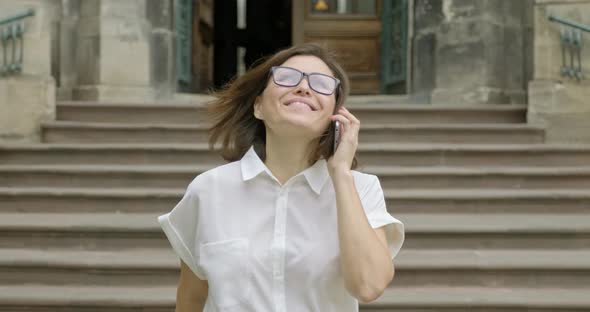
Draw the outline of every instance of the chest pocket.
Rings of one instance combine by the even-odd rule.
[[[248,297],[251,287],[251,271],[249,258],[249,240],[245,238],[238,238],[201,244],[200,249],[200,264],[207,276],[209,287],[209,295],[217,309],[224,311],[223,309],[240,305],[244,305],[248,303]]]

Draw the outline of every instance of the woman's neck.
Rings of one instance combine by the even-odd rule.
[[[298,137],[284,138],[278,138],[267,133],[266,142],[266,158],[264,162],[267,167],[282,185],[292,177],[303,171],[309,167],[309,162],[310,150],[315,147],[316,142],[311,141],[307,138]]]

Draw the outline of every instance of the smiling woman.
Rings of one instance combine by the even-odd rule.
[[[400,249],[404,239],[404,225],[388,213],[382,188],[376,176],[355,171],[360,121],[343,106],[348,90],[348,80],[345,73],[325,49],[315,44],[304,44],[278,52],[218,92],[210,107],[212,125],[210,145],[220,141],[222,154],[230,162],[202,173],[191,182],[181,200],[170,213],[160,216],[158,220],[181,261],[181,277],[177,292],[177,311],[295,311],[358,312],[358,302],[371,302],[381,295],[394,276],[393,259]],[[338,147],[333,149],[334,133],[333,122],[341,124]]]
[[[289,137],[301,131],[307,134],[307,139],[312,138],[308,158],[309,166],[322,157],[326,159],[332,154],[332,143],[334,139],[334,129],[330,125],[330,116],[336,113],[343,104],[349,92],[349,81],[347,75],[335,59],[334,55],[319,44],[308,43],[286,49],[260,62],[243,75],[228,84],[220,91],[214,94],[217,99],[208,106],[209,118],[214,124],[209,130],[210,138],[209,143],[211,150],[217,142],[221,143],[221,155],[228,161],[239,160],[252,145],[264,162],[266,158],[266,137],[276,131],[285,131]],[[306,94],[309,90],[300,89],[298,93],[280,98],[285,105],[295,101],[310,106],[312,111],[320,113],[315,117],[284,116],[281,109],[264,106],[258,110],[260,104],[268,103],[270,93],[289,91],[295,87],[311,89],[314,93],[312,98]],[[357,167],[357,162],[355,157],[351,170]],[[268,110],[275,110],[274,114],[270,113],[264,114]],[[296,126],[297,120],[303,124]],[[301,128],[305,124],[310,126]],[[292,105],[291,109],[298,108]]]

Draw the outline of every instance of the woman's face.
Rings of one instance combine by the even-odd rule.
[[[321,136],[330,123],[330,118],[333,114],[336,102],[334,93],[330,95],[325,95],[317,92],[310,88],[308,79],[304,78],[295,87],[286,87],[275,84],[272,78],[270,78],[264,91],[257,99],[255,105],[255,117],[263,121],[268,129],[280,136],[304,136],[311,139]],[[291,67],[305,73],[319,73],[333,77],[332,71],[322,60],[314,56],[304,55],[298,55],[287,60],[281,66]]]

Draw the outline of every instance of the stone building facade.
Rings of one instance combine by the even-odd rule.
[[[178,79],[178,17],[179,0],[8,0],[0,2],[0,20],[31,8],[35,10],[35,15],[24,20],[24,63],[21,73],[0,77],[0,142],[34,142],[39,140],[39,123],[55,118],[55,109],[57,101],[148,102],[178,101],[182,92],[205,93],[213,80],[212,50],[220,49],[223,43],[213,36],[214,30],[223,29],[216,18],[213,0],[193,0],[191,13],[193,30],[199,32],[189,47],[195,56],[191,65],[197,74],[191,86],[180,86]],[[550,13],[590,26],[590,0],[407,0],[406,50],[407,72],[402,93],[406,93],[410,101],[419,104],[495,105],[528,104],[529,123],[547,125],[549,142],[590,142],[590,75],[581,81],[560,75],[562,55],[559,35],[561,26],[548,20]],[[309,22],[294,15],[303,9],[298,5],[316,2],[307,0],[292,2],[293,26]],[[590,68],[590,48],[582,48],[582,68]],[[377,14],[387,0],[376,0]],[[298,37],[298,28],[293,28],[293,43]],[[590,32],[583,35],[584,42],[590,41]]]

